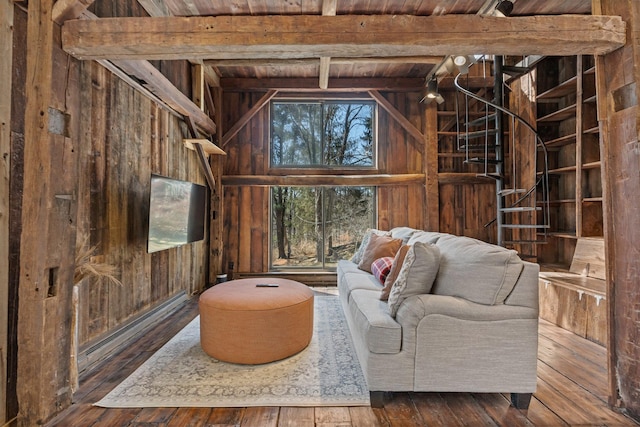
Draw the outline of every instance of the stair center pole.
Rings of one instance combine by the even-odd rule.
[[[504,196],[501,194],[504,187],[504,149],[503,140],[504,126],[502,113],[496,109],[495,125],[497,130],[495,138],[496,176],[497,174],[496,185],[496,205],[497,215],[496,219],[497,229],[497,244],[504,247],[504,233],[502,208],[504,207]],[[494,103],[504,108],[503,77],[503,56],[494,56]]]

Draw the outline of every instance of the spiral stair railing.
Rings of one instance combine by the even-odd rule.
[[[497,195],[503,202],[498,204],[498,211],[495,219],[486,224],[485,227],[497,222],[499,230],[499,245],[504,246],[523,245],[527,244],[532,245],[546,243],[547,231],[550,226],[548,156],[548,149],[536,130],[527,120],[510,110],[473,92],[462,86],[460,79],[462,74],[458,74],[454,80],[455,87],[465,98],[464,129],[460,130],[460,120],[458,120],[457,130],[459,144],[458,148],[466,152],[465,163],[484,164],[484,172],[477,175],[496,180]],[[517,121],[535,137],[536,145],[534,168],[536,175],[533,185],[528,188],[518,188],[517,183],[516,135],[514,131]],[[509,188],[504,188],[506,162],[496,154],[492,159],[490,148],[497,148],[501,143],[501,138],[495,138],[492,145],[490,138],[503,133],[502,119],[497,116],[501,113],[510,118],[511,130],[509,139],[510,151],[511,182]],[[534,218],[535,223],[531,224],[514,221],[506,224],[503,220],[505,214],[533,211],[537,214],[528,216]],[[503,238],[509,228],[513,234],[513,229],[536,229],[535,238],[526,240],[510,238],[510,240]],[[469,97],[484,104],[484,115],[472,120],[469,113]],[[519,196],[505,206],[505,197],[510,195]],[[484,138],[484,144],[471,144],[471,140]],[[459,104],[456,95],[456,114],[460,119]],[[541,170],[538,170],[538,150],[541,155]],[[481,127],[483,124],[485,129],[477,130],[469,130],[474,127]],[[485,155],[483,157],[470,157],[473,153]],[[501,125],[492,127],[488,126],[492,121]],[[492,165],[500,172],[490,172]],[[537,235],[542,235],[544,239],[539,239]],[[462,146],[459,141],[464,141]]]

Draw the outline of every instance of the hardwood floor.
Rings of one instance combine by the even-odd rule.
[[[297,427],[316,426],[509,426],[636,426],[640,424],[607,407],[606,350],[600,346],[561,329],[545,321],[540,321],[538,375],[538,388],[527,411],[517,410],[509,404],[508,395],[464,393],[394,393],[387,396],[384,408],[374,409],[367,407],[321,407],[181,408],[104,409],[92,405],[132,372],[193,318],[198,314],[195,297],[181,310],[140,338],[126,350],[108,359],[99,367],[81,378],[80,388],[74,397],[74,404],[51,421],[46,426],[109,426],[167,426],[260,426],[293,426]]]

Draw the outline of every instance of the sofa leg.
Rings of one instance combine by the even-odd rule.
[[[384,405],[384,396],[385,392],[381,391],[370,391],[370,397],[371,407],[374,408],[382,408]]]
[[[530,402],[532,397],[532,393],[511,393],[511,401],[513,406],[518,409],[527,410],[529,407]]]

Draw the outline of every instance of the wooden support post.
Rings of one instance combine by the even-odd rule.
[[[640,303],[637,278],[638,258],[637,243],[640,239],[640,207],[637,202],[640,195],[640,111],[638,103],[640,95],[640,5],[637,1],[605,0],[592,0],[593,14],[613,14],[621,16],[626,22],[628,35],[625,46],[618,50],[596,58],[596,71],[598,106],[598,117],[600,125],[603,196],[603,213],[607,278],[608,324],[609,383],[610,389],[609,404],[624,407],[634,418],[640,418],[640,401],[637,396],[640,385],[640,346],[636,345],[640,330],[637,308]]]
[[[435,103],[431,103],[426,106],[424,117],[425,117],[424,147],[425,155],[424,163],[426,200],[426,208],[425,229],[432,231],[439,231],[439,189],[438,166],[438,126],[437,107]]]
[[[0,396],[5,397],[0,400],[0,424],[6,423],[7,369],[8,315],[9,265],[9,187],[11,150],[10,134],[12,82],[12,63],[13,21],[14,8],[12,0],[0,0],[0,55],[3,59],[0,63],[0,91],[0,380]]]
[[[224,198],[223,189],[221,181],[225,156],[213,156],[211,163],[214,176],[218,177],[215,191],[211,193],[210,208],[210,226],[209,230],[210,236],[210,254],[209,265],[210,271],[209,276],[211,280],[219,274],[225,272],[223,261],[224,250],[223,241],[223,204]],[[215,106],[215,121],[218,126],[218,135],[221,135],[224,130],[222,127],[222,108],[223,90],[219,87],[215,87],[213,95],[213,102]]]
[[[22,233],[20,239],[20,271],[18,289],[18,334],[17,398],[19,406],[18,425],[29,426],[44,424],[56,411],[71,404],[71,390],[69,383],[70,337],[67,323],[71,309],[71,290],[73,281],[75,237],[75,204],[72,178],[65,178],[63,174],[73,174],[76,168],[74,150],[69,138],[49,132],[49,113],[53,100],[52,81],[66,70],[54,70],[52,57],[55,37],[52,18],[52,0],[29,2],[28,12],[26,58],[26,80],[28,87],[24,120],[25,126],[23,199],[21,209]]]

